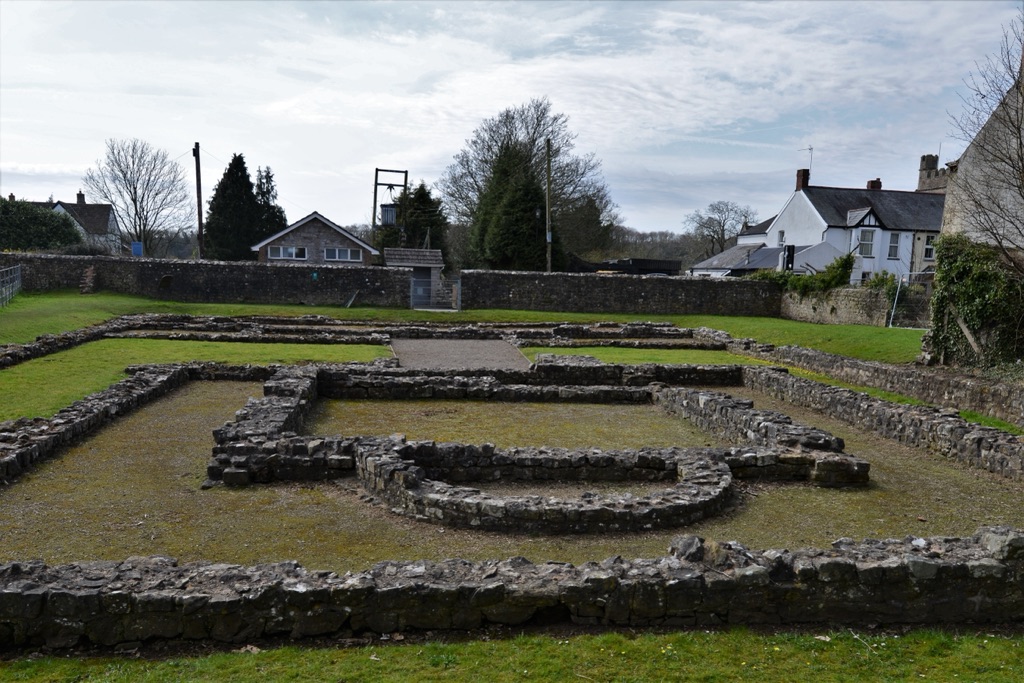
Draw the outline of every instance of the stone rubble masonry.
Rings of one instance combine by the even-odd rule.
[[[675,537],[666,556],[647,559],[610,558],[602,562],[534,564],[522,557],[476,562],[458,560],[377,563],[370,570],[345,574],[308,570],[293,562],[249,566],[197,562],[180,565],[168,557],[131,557],[123,561],[94,561],[52,567],[39,561],[0,563],[0,648],[108,646],[159,640],[202,640],[241,644],[263,637],[342,637],[410,631],[471,630],[494,624],[519,626],[535,622],[617,627],[711,627],[746,624],[847,626],[877,624],[1021,624],[1024,620],[1024,532],[1006,527],[981,527],[974,536],[865,540],[839,539],[828,549],[750,550],[735,542],[714,542],[691,536]]]
[[[731,352],[771,362],[800,368],[829,376],[854,385],[871,387],[913,397],[932,405],[974,411],[1024,428],[1024,387],[988,379],[957,374],[915,364],[899,365],[860,360],[797,346],[776,346],[768,344],[760,344],[750,339],[734,339],[726,333],[706,328],[700,328],[694,332],[696,338],[723,342]]]
[[[86,269],[94,268],[96,289],[159,299],[188,302],[256,303],[391,307],[408,307],[411,269],[317,264],[174,260],[166,259],[12,253],[0,253],[0,268],[21,264],[24,291],[42,291],[78,288]]]
[[[1024,443],[1021,438],[998,429],[977,425],[960,418],[955,410],[899,404],[875,398],[863,393],[806,380],[772,368],[748,366],[743,369],[743,385],[796,405],[813,409],[862,429],[913,447],[923,448],[966,466],[985,470],[1009,479],[1024,480]]]

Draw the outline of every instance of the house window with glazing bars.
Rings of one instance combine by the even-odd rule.
[[[873,258],[873,247],[875,230],[871,229],[863,229],[860,231],[859,250],[859,255],[866,258]]]
[[[305,247],[284,246],[270,246],[268,249],[268,259],[295,260],[306,260],[307,256]]]
[[[925,238],[925,245],[923,258],[927,261],[931,261],[935,259],[935,250],[934,243],[936,239],[936,235],[927,235]]]
[[[889,242],[887,259],[894,260],[899,259],[899,253],[900,237],[899,233],[891,233]]]
[[[344,261],[357,262],[362,260],[361,249],[337,248],[325,248],[324,253],[324,257],[325,261]]]

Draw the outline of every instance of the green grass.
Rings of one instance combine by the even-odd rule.
[[[16,365],[0,372],[0,421],[22,417],[49,417],[67,405],[126,377],[124,370],[128,365],[139,364],[185,362],[194,360],[241,364],[299,363],[309,361],[339,362],[356,361],[369,361],[377,357],[390,355],[390,350],[381,346],[359,345],[280,344],[120,339],[105,339]]]
[[[38,657],[0,664],[0,679],[26,682],[91,680],[160,682],[165,681],[435,681],[504,683],[514,681],[618,681],[622,682],[697,681],[711,682],[754,681],[768,683],[815,680],[820,683],[911,680],[1013,682],[1024,676],[1022,638],[1018,635],[987,634],[984,630],[965,633],[921,629],[904,634],[870,631],[836,631],[825,629],[800,633],[772,633],[747,630],[662,632],[658,633],[612,632],[595,635],[518,635],[463,642],[422,642],[371,645],[346,649],[289,646],[244,652],[225,652],[200,657],[182,656],[154,659]]]
[[[710,327],[728,332],[735,337],[754,338],[761,342],[779,345],[798,345],[856,358],[896,363],[912,362],[920,351],[921,331],[853,325],[821,325],[763,317],[643,315],[592,313],[568,313],[485,309],[448,313],[417,311],[405,309],[354,308],[284,305],[234,304],[195,304],[154,300],[133,296],[104,293],[83,296],[73,291],[40,293],[20,293],[8,307],[0,309],[0,343],[25,343],[42,334],[52,334],[94,324],[119,315],[144,312],[204,315],[274,315],[297,316],[307,314],[318,314],[349,320],[372,320],[382,322],[508,322],[531,323],[555,322],[640,321],[669,322],[682,327]]]

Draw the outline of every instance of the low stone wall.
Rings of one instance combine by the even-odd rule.
[[[17,264],[22,265],[22,281],[25,292],[78,288],[87,267],[94,269],[94,289],[186,302],[263,303],[344,306],[408,307],[411,270],[406,268],[337,266],[321,264],[198,261],[90,256],[66,256],[18,253],[0,253],[0,268]]]
[[[1024,445],[1020,438],[999,430],[970,423],[960,418],[954,410],[943,410],[925,406],[912,406],[875,399],[865,394],[796,377],[778,369],[751,366],[743,368],[744,385],[793,404],[814,409],[859,428],[908,445],[926,449],[967,466],[978,468],[1015,480],[1024,479]]]
[[[1024,427],[1024,387],[977,377],[966,376],[915,364],[897,365],[855,359],[797,346],[776,346],[768,344],[760,344],[750,339],[734,339],[724,332],[702,327],[694,332],[696,338],[724,342],[730,352],[784,365],[792,366],[829,376],[841,381],[860,386],[867,386],[912,397],[933,405],[972,411]]]
[[[858,287],[834,290],[824,294],[801,296],[795,293],[789,292],[783,295],[781,303],[781,317],[792,320],[825,324],[843,324],[866,325],[884,327],[887,323],[891,305],[883,291]]]
[[[476,629],[489,624],[569,623],[589,625],[648,627],[718,626],[736,624],[821,625],[1024,623],[1024,532],[1003,527],[982,528],[971,538],[913,538],[856,543],[842,538],[829,549],[752,551],[736,543],[716,543],[693,537],[678,537],[665,557],[629,561],[618,557],[576,566],[564,563],[534,564],[523,558],[477,562],[458,560],[381,563],[364,572],[344,574],[306,570],[293,561],[253,567],[204,563],[177,564],[172,558],[156,557],[50,566],[37,561],[0,564],[0,649],[44,646],[59,648],[87,644],[110,646],[152,640],[183,639],[241,643],[268,636],[309,637],[420,630]]]

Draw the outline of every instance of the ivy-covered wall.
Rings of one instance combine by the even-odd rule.
[[[1004,265],[994,247],[972,242],[961,235],[943,236],[936,244],[936,266],[935,288],[932,301],[932,327],[930,352],[940,363],[953,365],[984,366],[1020,361],[1024,353],[1024,280]]]

